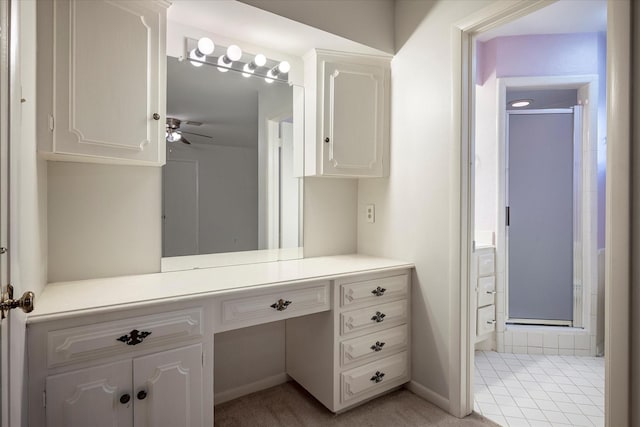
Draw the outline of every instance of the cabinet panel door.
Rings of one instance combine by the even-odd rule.
[[[135,398],[136,399],[134,417],[136,427],[173,427],[177,426],[192,427],[202,427],[203,421],[202,347],[201,343],[193,346],[163,352],[134,359],[133,364],[133,378]],[[140,398],[140,391],[146,392],[146,397]]]
[[[133,398],[131,394],[131,360],[95,367],[47,377],[46,383],[46,418],[48,427],[133,427]],[[126,394],[132,397],[124,404],[120,402],[121,397]]]
[[[322,143],[323,147],[323,174],[342,176],[382,176],[383,172],[382,160],[385,128],[384,124],[385,104],[385,70],[381,67],[325,62],[323,71],[324,103],[322,126],[324,134]]]
[[[154,7],[151,2],[127,2],[120,0],[61,0],[56,2],[55,43],[54,67],[55,71],[54,136],[54,152],[60,154],[74,154],[99,158],[123,159],[139,162],[164,163],[164,84],[165,66],[164,45],[164,33],[166,10]],[[158,121],[153,119],[154,112],[163,115]]]

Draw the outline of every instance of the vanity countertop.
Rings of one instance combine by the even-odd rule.
[[[296,282],[305,282],[330,279],[369,272],[381,272],[414,267],[412,263],[357,254],[321,257],[253,264],[117,277],[53,283],[47,285],[41,294],[35,299],[35,309],[26,319],[29,324],[101,312],[105,312],[230,293],[236,291],[252,287],[265,287]]]

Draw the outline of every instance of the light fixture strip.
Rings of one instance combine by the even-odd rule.
[[[264,55],[258,54],[249,62],[241,62],[243,53],[239,47],[235,45],[227,46],[224,54],[216,56],[212,56],[214,49],[219,51],[225,47],[218,45],[214,45],[213,41],[207,38],[202,38],[198,40],[186,37],[186,57],[193,66],[199,67],[204,64],[217,67],[220,72],[226,72],[230,70],[241,72],[244,77],[248,77],[255,76],[264,78],[268,84],[276,80],[283,82],[288,82],[288,74],[290,70],[290,64],[286,61],[279,62],[267,59]],[[268,70],[263,74],[259,72],[261,68]]]

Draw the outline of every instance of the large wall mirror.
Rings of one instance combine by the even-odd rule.
[[[254,55],[244,53],[242,58],[227,68],[215,67],[215,58],[226,54],[223,50],[202,63],[181,58],[167,57],[167,139],[166,164],[162,170],[163,204],[163,249],[162,270],[167,271],[298,258],[302,256],[302,220],[303,160],[301,121],[304,91],[302,87],[291,85],[284,79],[266,79],[257,72],[250,74],[234,69],[251,62]]]

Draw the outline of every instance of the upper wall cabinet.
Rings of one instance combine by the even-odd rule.
[[[330,51],[315,50],[305,56],[305,86],[308,90],[305,105],[305,126],[306,156],[305,167],[306,175],[344,177],[383,177],[389,175],[389,97],[390,59],[385,57],[349,54]]]
[[[165,51],[167,2],[146,0],[135,1],[123,0],[51,0],[38,2],[38,46],[39,52],[38,77],[39,151],[52,160],[126,164],[161,165],[165,163],[165,118],[166,68]]]

